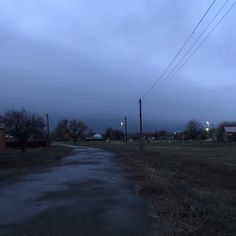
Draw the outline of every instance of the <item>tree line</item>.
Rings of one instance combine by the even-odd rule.
[[[46,140],[47,134],[47,123],[43,116],[33,113],[28,112],[24,109],[16,110],[13,109],[6,112],[4,115],[5,126],[6,134],[13,137],[19,147],[25,152],[26,144],[29,140],[34,141],[39,141]],[[73,140],[74,143],[83,136],[88,127],[85,123],[81,121],[76,119],[70,120],[63,120],[59,122],[53,134],[59,137],[62,135],[69,138]]]
[[[41,140],[46,138],[47,125],[46,121],[43,116],[33,113],[28,112],[24,109],[16,110],[13,109],[8,111],[4,114],[5,122],[6,133],[11,136],[15,138],[24,151],[25,150],[26,142],[30,140]],[[71,140],[75,144],[80,140],[82,140],[89,136],[92,136],[94,133],[90,130],[88,128],[87,124],[79,119],[64,119],[59,121],[55,129],[51,134],[52,139],[57,140],[63,141],[67,141]],[[236,122],[223,122],[219,124],[217,128],[212,127],[207,131],[200,122],[196,120],[190,120],[185,126],[185,131],[188,135],[188,139],[205,139],[213,136],[214,135],[219,141],[223,141],[224,127],[227,126],[232,126],[236,127]],[[110,127],[108,127],[103,135],[104,139],[115,140],[120,140],[124,139],[124,134],[121,130],[113,129]],[[165,131],[160,131],[159,133],[155,132],[154,136],[164,135]],[[130,134],[130,137],[137,136]]]
[[[18,146],[25,150],[26,144],[29,140],[34,141],[42,140],[46,140],[47,136],[47,122],[44,117],[38,114],[28,112],[24,109],[16,110],[13,109],[5,112],[4,116],[6,133],[14,138],[18,144]],[[75,144],[80,140],[82,140],[89,136],[95,135],[90,129],[89,131],[87,124],[79,119],[61,119],[58,123],[53,131],[49,134],[53,140],[64,141],[71,141]],[[122,131],[110,128],[108,128],[103,135],[104,139],[117,140],[123,139],[124,135]]]
[[[204,127],[199,121],[192,119],[194,120],[190,120],[185,126],[185,130],[187,133],[188,139],[197,140],[201,140],[209,138],[214,138],[219,141],[224,141],[224,127],[236,127],[236,123],[235,121],[229,122],[228,121],[222,122],[215,128],[212,124],[208,123],[208,127]],[[236,141],[236,135],[233,135],[233,140]]]

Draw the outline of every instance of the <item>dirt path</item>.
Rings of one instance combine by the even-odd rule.
[[[143,199],[136,195],[133,185],[129,181],[127,177],[130,173],[124,170],[114,163],[112,154],[93,148],[85,148],[73,147],[76,151],[68,157],[59,162],[56,166],[44,168],[36,173],[25,176],[18,180],[17,182],[11,183],[0,188],[0,235],[74,235],[85,236],[101,235],[118,236],[133,235],[138,236],[159,235],[159,227],[157,220],[149,215],[149,209],[147,204]]]

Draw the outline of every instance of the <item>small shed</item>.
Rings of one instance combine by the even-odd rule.
[[[224,140],[227,141],[236,141],[236,127],[224,127]]]

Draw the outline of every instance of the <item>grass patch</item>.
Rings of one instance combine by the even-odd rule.
[[[163,235],[210,235],[214,236],[219,235],[236,235],[236,144],[232,143],[182,143],[146,144],[143,153],[140,152],[136,144],[129,144],[127,149],[123,143],[84,143],[91,146],[98,147],[117,153],[119,158],[135,170],[136,175],[137,191],[151,201],[156,213],[166,226]]]
[[[26,149],[26,152],[22,152],[20,149],[7,148],[5,152],[0,154],[0,182],[3,182],[10,178],[14,176],[17,176],[21,174],[24,174],[33,169],[36,168],[43,166],[48,165],[62,158],[67,155],[71,152],[71,149],[63,147],[57,146],[52,146],[49,148],[44,147],[42,148],[30,149]]]

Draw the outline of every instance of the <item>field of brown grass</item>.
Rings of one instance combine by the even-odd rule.
[[[202,142],[180,143],[165,143],[145,144],[143,153],[141,152],[136,144],[129,144],[126,149],[124,143],[114,142],[108,143],[102,142],[84,143],[84,145],[99,147],[117,153],[118,157],[135,171],[137,191],[150,201],[158,218],[162,220],[163,224],[166,226],[163,235],[210,235],[214,236],[221,235],[227,235],[231,236],[236,235],[236,143],[206,143]]]
[[[5,152],[0,154],[0,183],[3,183],[10,178],[21,175],[33,170],[35,168],[39,168],[40,166],[44,166],[54,162],[55,161],[60,159],[65,156],[71,152],[71,150],[67,148],[58,146],[53,146],[49,148],[43,147],[44,148],[26,149],[26,152],[22,152],[22,150],[11,148],[7,148]]]

